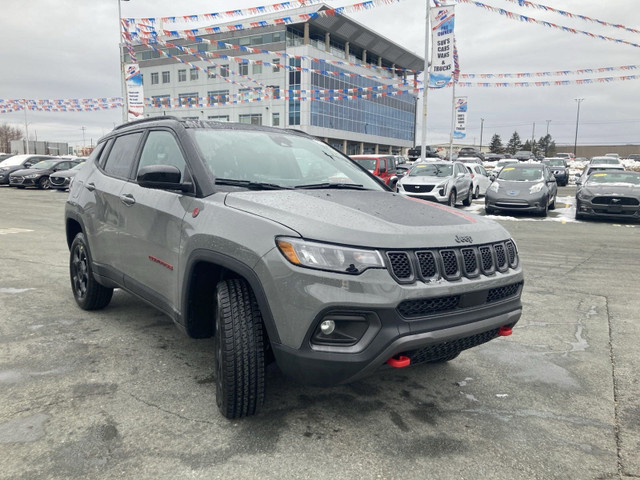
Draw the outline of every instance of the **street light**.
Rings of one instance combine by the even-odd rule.
[[[579,123],[580,105],[583,100],[584,102],[584,98],[575,98],[577,99],[573,99],[577,102],[577,109],[576,128],[574,146],[574,156],[577,156],[577,145],[578,129]]]
[[[123,123],[127,122],[127,107],[128,103],[126,97],[124,74],[124,57],[122,45],[122,26],[121,21],[122,17],[121,10],[121,1],[130,1],[128,0],[116,0],[118,4],[118,30],[119,34],[118,45],[120,57],[120,70],[121,88],[122,100],[123,98],[122,115]]]

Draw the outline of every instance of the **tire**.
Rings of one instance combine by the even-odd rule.
[[[435,360],[431,360],[426,363],[442,363],[450,361],[456,358],[460,355],[460,351],[453,353],[441,358]]]
[[[548,215],[548,211],[549,207],[548,203],[548,199],[549,198],[545,199],[544,206],[540,213],[540,216],[545,217],[549,216]]]
[[[495,210],[493,208],[486,206],[485,207],[485,214],[487,215],[491,215],[495,213]]]
[[[107,306],[112,298],[113,288],[108,288],[103,286],[96,281],[93,275],[90,252],[83,233],[78,233],[74,239],[70,251],[70,277],[72,290],[77,304],[84,310],[96,310],[101,309]]]
[[[49,177],[42,177],[38,182],[38,188],[42,190],[46,190],[50,189],[50,184]]]
[[[552,202],[549,206],[549,210],[555,210],[556,204],[556,197],[555,195]]]
[[[466,206],[471,206],[472,202],[472,197],[473,195],[472,188],[470,185],[467,196],[463,201],[463,205]]]
[[[449,195],[447,202],[447,205],[453,208],[455,208],[455,205],[457,201],[456,195],[456,191],[454,190],[452,190]]]
[[[479,186],[476,186],[474,191],[473,196],[474,199],[478,199],[480,196],[479,190]]]
[[[264,401],[265,389],[265,342],[261,315],[254,295],[246,281],[239,279],[231,279],[219,282],[216,288],[216,310],[214,344],[216,360],[216,402],[221,414],[230,419],[253,415],[258,412]]]

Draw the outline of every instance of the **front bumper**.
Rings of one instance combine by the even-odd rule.
[[[70,182],[71,178],[69,177],[55,177],[51,176],[50,179],[50,186],[51,188],[60,189],[68,189],[69,187]]]
[[[523,275],[520,267],[478,275],[472,278],[461,277],[454,281],[440,279],[426,282],[418,280],[408,284],[397,283],[387,270],[372,269],[356,276],[335,274],[296,267],[282,262],[279,252],[273,252],[262,259],[270,257],[269,268],[258,265],[255,270],[261,278],[272,317],[277,319],[276,328],[281,341],[272,345],[277,364],[284,373],[302,383],[325,386],[351,382],[374,372],[390,358],[399,354],[409,356],[414,364],[445,356],[444,351],[469,348],[494,338],[499,327],[512,326],[520,319],[522,308],[520,298],[523,285]],[[348,333],[330,341],[320,333],[320,324],[328,319],[334,320],[339,331]],[[264,275],[272,275],[271,281],[264,281]],[[343,341],[352,335],[352,341]]]
[[[487,208],[499,211],[511,211],[534,212],[541,212],[545,210],[546,195],[535,196],[531,196],[528,198],[517,198],[506,196],[502,194],[497,195],[488,193],[485,197],[485,208]]]
[[[576,213],[585,217],[587,216],[595,218],[606,218],[629,219],[637,220],[640,219],[640,205],[625,205],[606,203],[592,203],[593,198],[587,200],[577,199],[576,202]]]
[[[28,178],[17,176],[12,176],[11,175],[9,184],[12,186],[36,186],[37,182],[40,178],[41,177],[35,178]]]
[[[433,202],[442,203],[448,203],[448,192],[446,187],[439,187],[436,185],[415,185],[417,186],[410,185],[404,186],[398,185],[398,193],[412,198],[416,198]]]

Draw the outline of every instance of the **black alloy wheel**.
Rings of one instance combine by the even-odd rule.
[[[41,189],[46,190],[50,188],[50,181],[48,176],[44,176],[46,177],[42,177],[38,182],[38,188]]]
[[[70,259],[70,277],[72,290],[77,304],[84,310],[96,310],[101,309],[107,306],[112,298],[113,288],[108,288],[101,285],[96,281],[93,275],[88,247],[83,233],[78,233],[75,238],[71,246]]]

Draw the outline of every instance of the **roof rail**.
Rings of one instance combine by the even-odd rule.
[[[144,123],[162,120],[167,120],[184,121],[184,119],[178,117],[167,115],[163,115],[161,116],[154,116],[136,120],[119,125],[113,130],[118,130],[132,125],[136,125]]]

